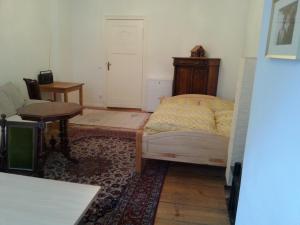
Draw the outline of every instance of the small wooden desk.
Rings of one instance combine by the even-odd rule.
[[[0,208],[0,225],[69,225],[78,224],[100,190],[100,186],[95,186],[72,183],[51,180],[14,175],[10,174],[0,173],[0,197],[1,201]]]
[[[68,93],[71,92],[75,91],[79,91],[79,102],[82,107],[83,105],[83,87],[84,83],[78,83],[60,82],[55,82],[53,83],[44,85],[40,85],[40,91],[43,92],[49,92],[53,93],[54,99],[55,102],[56,100],[56,94],[59,93],[64,94],[64,102],[68,102]]]

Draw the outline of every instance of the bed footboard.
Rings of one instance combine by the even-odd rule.
[[[229,138],[223,136],[201,132],[193,132],[189,131],[187,132],[166,132],[150,135],[142,134],[142,132],[137,134],[137,172],[141,172],[142,168],[142,159],[152,159],[172,161],[217,166],[226,167]]]

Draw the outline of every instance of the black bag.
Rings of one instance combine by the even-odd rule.
[[[40,71],[40,74],[38,76],[38,80],[39,84],[49,84],[53,83],[53,74],[51,70],[46,70],[48,71]]]

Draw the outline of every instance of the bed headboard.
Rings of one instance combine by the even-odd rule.
[[[221,60],[217,58],[195,57],[189,57],[185,58],[175,57],[174,60],[174,65],[175,69],[173,85],[173,96],[177,95],[186,94],[200,94],[211,95],[216,96],[217,93],[218,79],[220,62]]]

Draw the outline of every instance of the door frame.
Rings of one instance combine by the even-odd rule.
[[[104,59],[105,81],[106,86],[105,87],[105,103],[105,107],[108,107],[108,70],[107,72],[108,52],[107,44],[108,42],[108,32],[107,21],[112,20],[124,20],[143,21],[143,33],[142,56],[142,72],[141,77],[142,75],[141,90],[141,99],[140,108],[143,110],[145,107],[145,94],[146,80],[144,76],[145,53],[145,47],[146,39],[145,41],[146,34],[145,36],[146,30],[146,17],[144,16],[128,15],[105,15],[103,19],[104,35],[104,49],[105,55]]]

